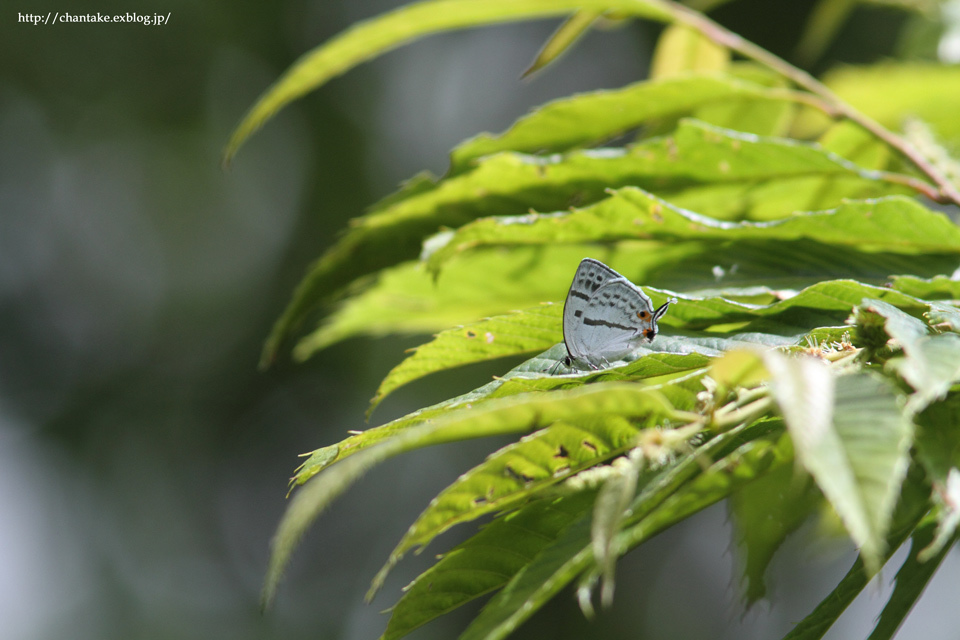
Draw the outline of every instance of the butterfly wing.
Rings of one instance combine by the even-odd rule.
[[[569,356],[574,359],[583,359],[588,351],[582,340],[583,315],[591,298],[597,290],[605,284],[617,279],[624,279],[618,273],[597,260],[585,257],[579,265],[568,293],[563,310],[563,330],[564,340]]]
[[[578,333],[583,351],[581,358],[595,365],[605,361],[616,360],[633,351],[639,342],[649,342],[656,334],[656,316],[650,299],[637,287],[623,277],[607,282],[597,289],[588,301],[582,317],[582,327]],[[662,315],[666,308],[657,311]]]

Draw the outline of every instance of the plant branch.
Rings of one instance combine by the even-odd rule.
[[[890,131],[871,118],[860,112],[839,98],[832,90],[808,73],[734,33],[700,13],[671,0],[646,0],[668,12],[680,23],[694,29],[712,41],[774,70],[790,80],[798,86],[822,98],[827,115],[838,115],[853,121],[896,150],[912,163],[936,185],[918,189],[936,202],[960,205],[960,193],[947,177],[918,150],[906,140]],[[913,188],[918,188],[918,184],[910,184]]]

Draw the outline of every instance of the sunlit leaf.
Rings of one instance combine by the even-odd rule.
[[[823,636],[874,576],[874,572],[867,569],[861,555],[838,585],[819,603],[817,607],[788,633],[782,640],[819,640]],[[909,537],[928,509],[927,495],[929,490],[923,479],[922,475],[916,467],[912,467],[903,485],[901,497],[886,541],[884,558],[889,559],[900,545]]]
[[[926,471],[933,486],[933,499],[936,506],[937,531],[933,541],[920,553],[920,560],[938,554],[956,532],[960,523],[960,431],[957,427],[960,422],[960,394],[950,393],[944,401],[931,404],[917,417],[918,427],[916,439],[917,458]]]
[[[807,479],[799,477],[791,466],[784,466],[773,471],[757,481],[742,488],[731,496],[729,503],[735,526],[737,544],[740,551],[743,580],[743,596],[748,608],[766,594],[765,572],[774,554],[790,534],[803,524],[822,502],[822,496]]]
[[[907,116],[916,117],[931,125],[937,135],[950,141],[960,140],[960,121],[955,116],[956,104],[960,103],[960,67],[923,62],[888,62],[870,66],[847,66],[835,68],[825,75],[824,81],[840,98],[891,130],[899,130]],[[796,131],[798,135],[804,135],[823,126],[823,118],[807,111],[806,125]]]
[[[670,409],[661,395],[633,385],[609,383],[571,391],[557,391],[547,398],[540,394],[531,394],[498,400],[473,410],[466,408],[448,414],[444,419],[431,423],[417,425],[345,459],[303,487],[295,494],[280,523],[274,540],[263,593],[263,602],[268,605],[275,595],[277,586],[293,552],[304,532],[328,505],[371,467],[389,458],[409,450],[460,440],[533,431],[558,421],[602,413],[611,413],[627,417],[647,416],[659,406],[665,411]]]
[[[904,197],[892,197],[875,200],[846,202],[835,209],[813,212],[804,212],[771,222],[725,222],[676,207],[664,200],[636,187],[625,187],[611,192],[610,197],[589,207],[555,214],[483,218],[462,227],[429,257],[429,265],[435,270],[456,254],[479,246],[606,242],[629,239],[731,241],[765,241],[769,243],[806,239],[855,251],[916,254],[931,253],[960,253],[960,229],[942,214],[930,211],[915,201]]]
[[[317,88],[330,79],[361,63],[419,37],[446,31],[490,24],[564,15],[580,9],[616,9],[628,15],[664,21],[669,21],[669,13],[651,3],[622,0],[428,0],[410,4],[372,19],[359,23],[298,59],[272,87],[268,88],[246,115],[233,134],[224,153],[225,162],[229,162],[242,143],[267,120],[292,101]]]
[[[524,312],[495,317],[469,325],[441,332],[434,340],[414,350],[413,354],[392,370],[383,381],[371,403],[371,411],[386,396],[399,386],[433,372],[473,362],[526,352],[543,351],[555,344],[558,338],[558,317],[555,309],[545,307],[529,309]]]
[[[844,158],[865,169],[871,169],[882,170],[886,168],[891,158],[891,150],[887,145],[877,139],[869,132],[851,121],[844,120],[834,124],[819,138],[818,142],[823,148]]]
[[[901,399],[890,384],[881,378],[865,374],[854,374],[835,378],[825,365],[813,358],[784,358],[769,352],[766,363],[774,378],[774,394],[783,413],[800,462],[811,475],[834,508],[857,545],[868,569],[875,573],[885,552],[884,541],[900,486],[909,463],[908,450],[912,442],[912,423],[902,407]]]
[[[730,444],[742,444],[740,438],[745,432],[741,429],[719,436],[700,449],[702,454],[723,459],[704,473],[696,456],[691,456],[656,480],[650,481],[641,489],[632,506],[632,514],[624,524],[628,527],[619,535],[617,543],[624,552],[693,513],[724,498],[734,490],[787,461],[777,456],[774,447],[766,446],[749,447],[739,455],[730,456]],[[503,638],[514,630],[546,601],[590,567],[594,561],[591,540],[591,518],[585,517],[564,531],[554,543],[546,548],[496,595],[470,625],[460,640],[496,639]],[[764,432],[770,427],[757,425],[753,431]]]
[[[760,100],[770,95],[769,90],[759,85],[718,74],[691,74],[685,76],[642,82],[619,89],[586,93],[548,103],[521,118],[506,131],[498,135],[481,134],[458,145],[451,153],[451,172],[459,174],[482,157],[505,151],[536,153],[562,151],[606,141],[657,118],[686,116],[702,105],[738,97],[750,100]]]
[[[425,546],[435,537],[456,524],[475,519],[487,513],[501,511],[537,495],[567,477],[599,462],[624,453],[633,446],[640,427],[653,425],[662,417],[663,405],[651,402],[649,413],[639,426],[615,414],[555,423],[491,454],[484,462],[465,473],[433,499],[428,507],[417,519],[391,554],[387,564],[376,576],[372,590],[378,589],[390,569],[412,548]]]
[[[534,61],[522,75],[526,77],[549,65],[571,47],[589,30],[591,26],[604,12],[597,10],[582,10],[576,12],[563,23],[550,37],[538,53]]]
[[[416,628],[469,601],[501,587],[540,552],[557,538],[564,529],[588,513],[593,504],[594,492],[583,491],[569,496],[539,500],[527,506],[498,518],[466,541],[443,555],[435,565],[417,577],[391,611],[391,616],[382,640],[397,640]]]
[[[725,47],[718,45],[697,31],[684,25],[674,24],[665,28],[660,37],[654,52],[650,67],[650,77],[656,79],[672,77],[688,72],[724,71],[730,63],[730,51]]]
[[[406,196],[387,199],[367,216],[355,222],[352,229],[311,267],[282,316],[278,319],[264,348],[263,364],[272,361],[282,340],[319,306],[358,278],[419,256],[423,240],[444,226],[459,227],[481,216],[526,214],[530,209],[549,212],[598,201],[606,196],[606,189],[630,185],[646,188],[680,206],[693,206],[699,213],[721,217],[743,217],[755,214],[761,217],[781,217],[795,210],[835,206],[843,197],[860,197],[902,192],[901,185],[884,183],[877,177],[814,147],[780,139],[760,138],[687,121],[671,137],[651,140],[625,150],[584,151],[546,158],[504,153],[485,159],[473,171],[441,181],[431,187],[422,179],[405,189]]]
[[[960,280],[942,275],[927,279],[909,275],[900,275],[892,278],[892,287],[909,295],[928,300],[951,300],[960,299]]]

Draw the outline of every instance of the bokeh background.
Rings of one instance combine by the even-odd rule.
[[[350,340],[299,366],[285,358],[264,374],[255,369],[262,341],[307,267],[355,215],[421,169],[443,173],[449,148],[479,131],[499,131],[534,105],[581,90],[615,87],[644,77],[657,28],[644,24],[593,33],[560,63],[527,82],[518,77],[558,22],[545,21],[447,34],[412,44],[348,73],[284,111],[245,146],[229,172],[221,171],[218,158],[232,128],[261,91],[302,53],[354,23],[400,5],[398,0],[185,1],[44,3],[5,2],[0,16],[0,638],[18,640],[273,638],[369,639],[378,637],[401,587],[472,528],[447,533],[422,556],[405,559],[372,606],[361,602],[369,580],[429,498],[499,444],[485,440],[403,456],[374,471],[335,505],[304,540],[272,612],[260,615],[258,599],[271,534],[285,506],[286,483],[301,453],[338,440],[358,427],[378,382],[422,337]],[[772,568],[773,601],[741,616],[730,526],[722,504],[627,556],[620,566],[616,607],[588,625],[567,591],[520,630],[517,637],[779,638],[836,584],[855,557],[848,545],[809,547],[809,530],[792,539]],[[897,8],[859,6],[812,68],[874,61],[893,55],[950,55],[939,28]],[[714,17],[764,46],[790,57],[814,2],[741,0],[718,7]],[[960,624],[960,554],[954,549],[898,638],[955,638]],[[431,377],[397,393],[377,411],[375,423],[473,388],[512,365],[502,362]],[[17,15],[65,10],[75,13],[171,13],[169,24],[26,24]],[[896,559],[827,637],[862,637],[886,599]],[[468,607],[415,633],[414,638],[453,638],[477,608]]]

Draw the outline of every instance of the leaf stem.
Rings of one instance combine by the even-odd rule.
[[[840,116],[855,122],[904,156],[935,184],[921,187],[919,182],[908,184],[933,200],[940,203],[960,205],[960,193],[950,180],[917,149],[906,140],[890,131],[868,116],[860,112],[839,98],[832,90],[808,73],[734,33],[700,13],[671,0],[646,0],[670,13],[678,22],[696,30],[712,41],[774,70],[790,80],[798,86],[821,98],[822,102],[809,102],[833,117]]]
[[[758,419],[769,412],[773,406],[773,399],[768,395],[767,395],[741,407],[737,408],[725,413],[723,416],[715,415],[714,420],[714,426],[716,430],[721,432],[725,431],[729,428],[741,424],[748,424]]]

